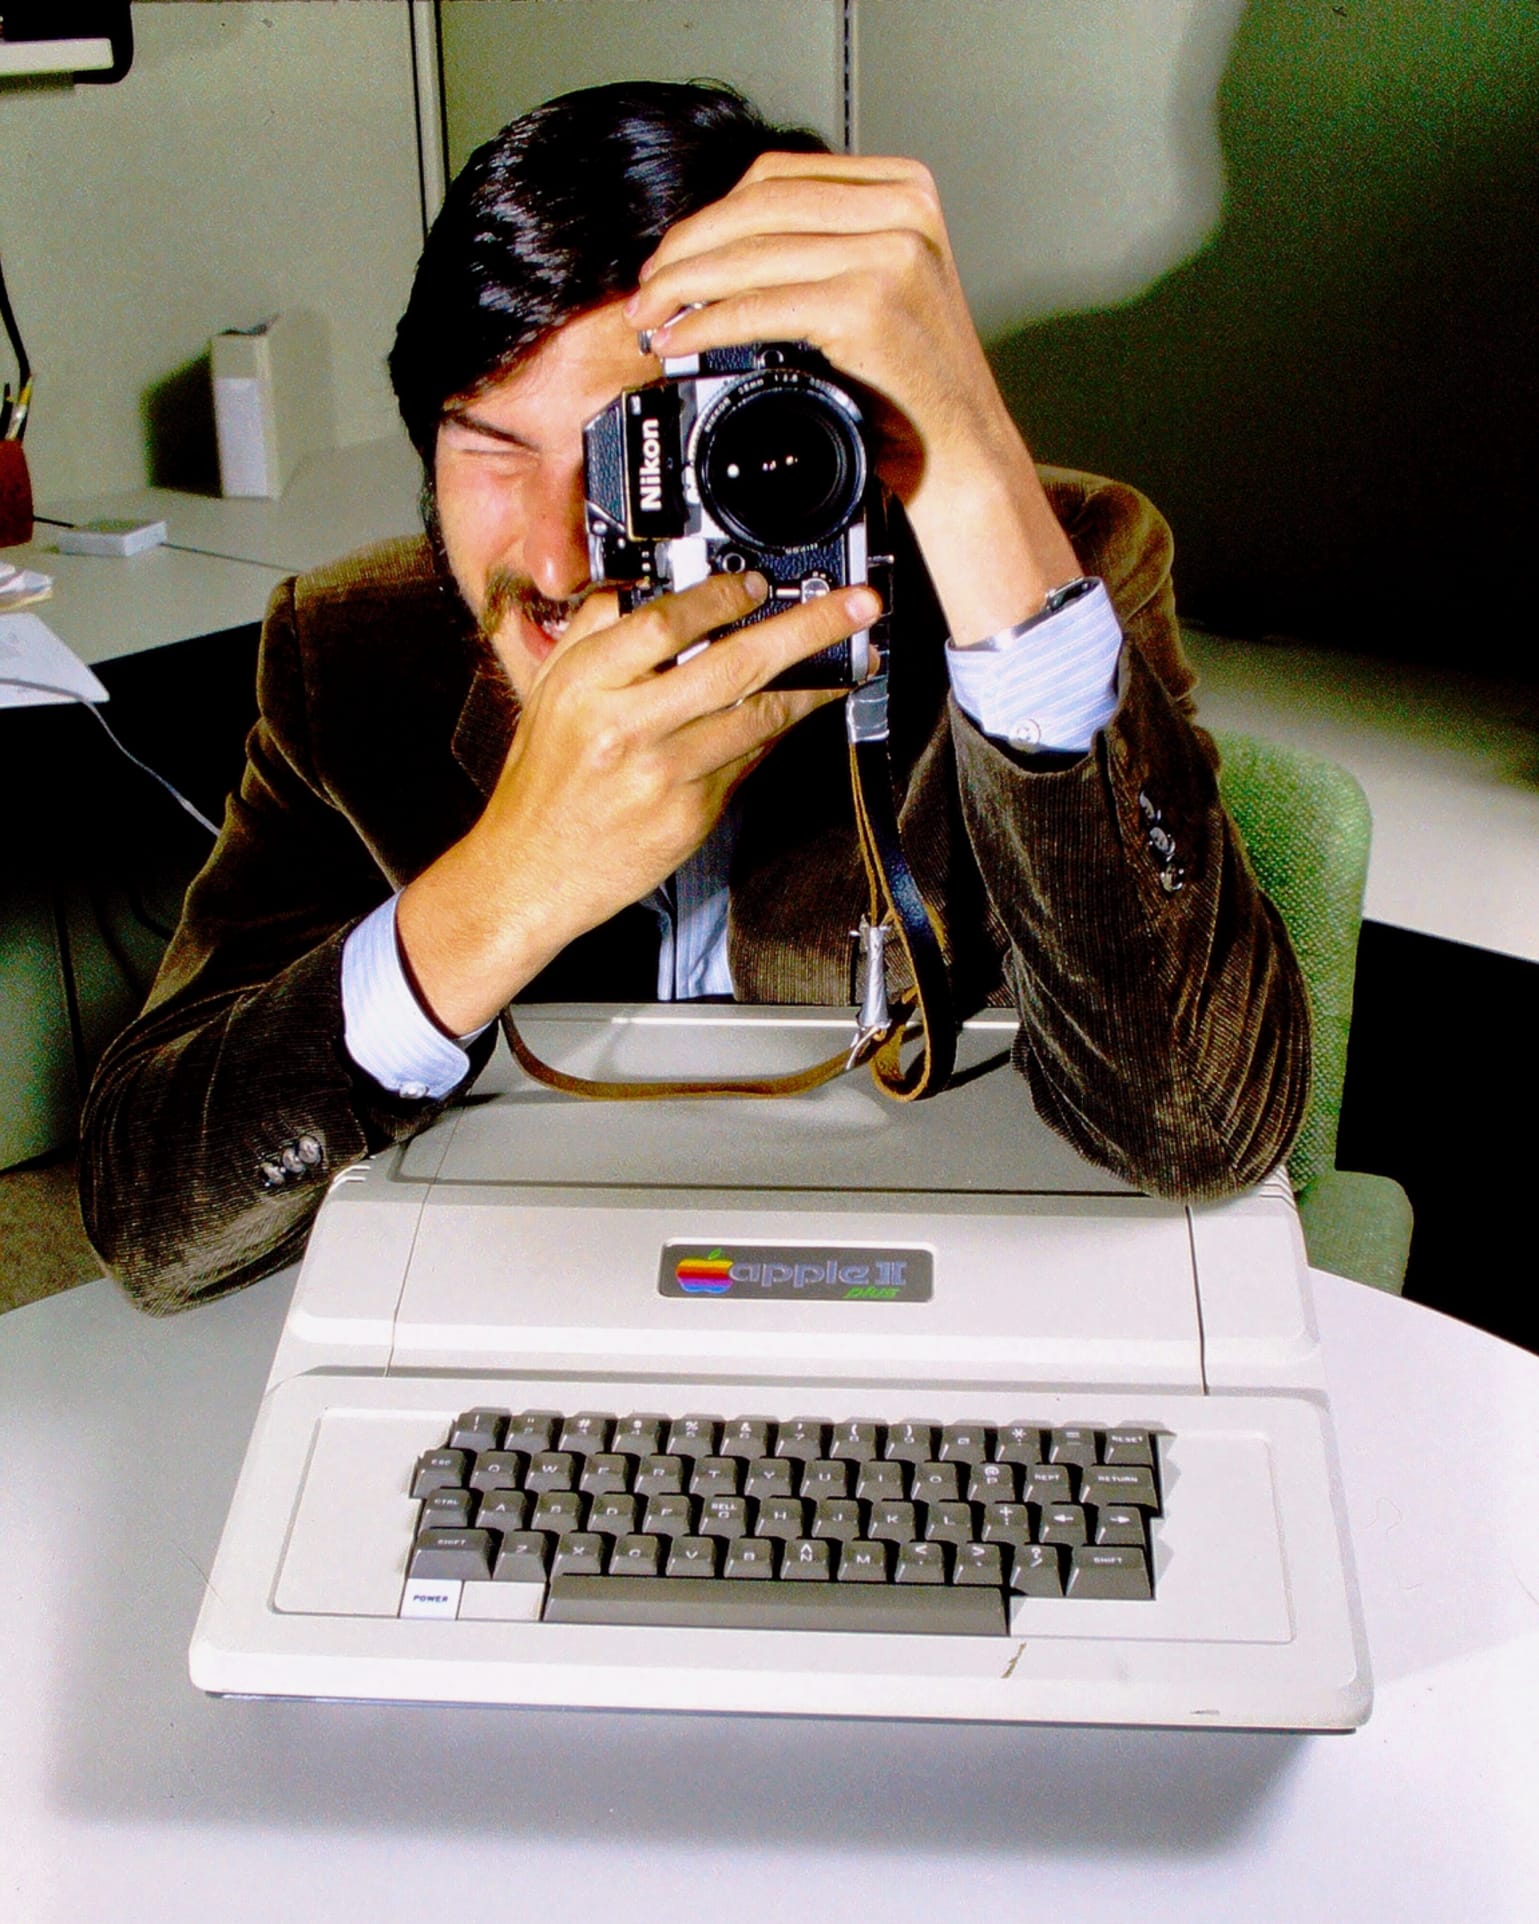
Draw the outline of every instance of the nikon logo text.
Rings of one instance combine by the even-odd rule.
[[[638,474],[638,488],[639,508],[642,513],[660,513],[662,509],[662,452],[660,427],[655,419],[646,416],[641,423],[641,444],[642,458]]]

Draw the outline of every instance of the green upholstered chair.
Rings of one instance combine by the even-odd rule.
[[[1242,834],[1258,879],[1284,920],[1305,977],[1313,1014],[1313,1077],[1309,1112],[1289,1164],[1310,1261],[1316,1266],[1397,1293],[1402,1286],[1412,1230],[1411,1204],[1399,1184],[1384,1176],[1337,1170],[1335,1159],[1371,831],[1371,811],[1360,784],[1345,769],[1314,753],[1227,731],[1214,731],[1222,758],[1220,792]]]

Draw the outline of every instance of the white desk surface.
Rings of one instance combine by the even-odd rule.
[[[1399,1924],[1529,1924],[1539,1913],[1539,1511],[1539,1360],[1422,1308],[1322,1275],[1316,1282],[1378,1695],[1371,1721],[1351,1736],[1019,1728],[210,1701],[186,1680],[186,1645],[289,1290],[280,1279],[164,1323],[143,1318],[102,1282],[0,1317],[0,1513],[6,1550],[0,1591],[0,1911],[33,1924],[303,1920],[303,1924],[415,1923],[453,1908],[548,1920],[678,1920],[716,1908],[742,1921],[866,1915],[892,1921],[1061,1916],[1078,1924],[1389,1921]]]
[[[37,512],[53,521],[77,524],[99,516],[127,516],[167,522],[169,544],[179,548],[277,568],[285,575],[313,568],[386,536],[420,531],[420,464],[404,435],[395,435],[310,457],[298,469],[277,501],[227,499],[154,489],[108,495],[75,497],[39,506]]]

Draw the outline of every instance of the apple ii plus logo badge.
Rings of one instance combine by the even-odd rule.
[[[823,1301],[912,1302],[930,1300],[933,1292],[932,1252],[918,1248],[731,1246],[671,1243],[664,1245],[659,1270],[659,1293],[671,1297],[716,1297],[739,1301]]]

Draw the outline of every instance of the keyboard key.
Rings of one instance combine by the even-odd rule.
[[[931,1541],[911,1541],[897,1546],[894,1582],[901,1584],[945,1584],[947,1577],[947,1550],[943,1543]]]
[[[923,1421],[907,1420],[889,1426],[884,1455],[889,1459],[918,1464],[933,1460],[935,1456],[936,1425]]]
[[[928,1505],[923,1537],[932,1541],[946,1541],[959,1544],[971,1541],[974,1536],[973,1512],[969,1504],[944,1502]]]
[[[723,1425],[719,1454],[747,1461],[771,1457],[775,1425],[770,1419],[759,1417],[744,1417],[733,1419]]]
[[[1018,1467],[1007,1462],[987,1461],[969,1465],[966,1487],[966,1498],[973,1503],[1013,1502],[1018,1496]]]
[[[781,1581],[807,1581],[821,1583],[832,1579],[833,1551],[829,1541],[804,1538],[785,1541],[781,1560]]]
[[[1087,1528],[1085,1512],[1079,1505],[1046,1506],[1041,1512],[1038,1521],[1037,1538],[1043,1544],[1083,1545],[1087,1539]]]
[[[583,1459],[578,1481],[579,1489],[591,1495],[628,1491],[635,1460],[622,1453],[599,1452]]]
[[[800,1498],[776,1497],[763,1502],[759,1506],[754,1533],[762,1537],[786,1540],[805,1537],[807,1533],[807,1507]]]
[[[668,1579],[686,1578],[710,1578],[715,1576],[721,1547],[717,1539],[704,1536],[679,1536],[674,1538],[668,1551],[665,1574]]]
[[[775,1547],[773,1541],[753,1538],[741,1538],[727,1544],[723,1575],[730,1579],[772,1579],[775,1572]]]
[[[1138,1429],[1116,1429],[1105,1432],[1102,1461],[1106,1465],[1141,1465],[1153,1468],[1155,1461],[1153,1437],[1149,1431]]]
[[[552,1411],[528,1410],[511,1417],[501,1447],[520,1450],[529,1455],[552,1449],[562,1421],[561,1413]]]
[[[424,1577],[407,1577],[399,1613],[402,1618],[454,1619],[457,1615],[463,1588],[462,1580]]]
[[[812,1535],[817,1538],[849,1542],[862,1536],[860,1504],[846,1497],[817,1501],[813,1507]]]
[[[700,1504],[698,1533],[725,1540],[743,1537],[749,1534],[749,1507],[746,1499],[737,1496],[723,1495],[704,1498]]]
[[[556,1544],[552,1566],[552,1575],[603,1574],[606,1553],[610,1549],[609,1539],[601,1534],[590,1532],[575,1532],[561,1538]]]
[[[430,1529],[420,1534],[412,1548],[407,1575],[412,1578],[485,1579],[491,1576],[493,1540],[488,1532],[470,1529]]]
[[[1035,1541],[1030,1512],[1026,1503],[992,1503],[984,1506],[981,1535],[984,1541],[1024,1547]]]
[[[525,1487],[533,1493],[574,1490],[578,1459],[569,1452],[539,1451],[531,1457],[525,1477]]]
[[[866,1502],[903,1501],[907,1494],[907,1465],[899,1461],[869,1460],[860,1463],[857,1468],[855,1496]]]
[[[818,1501],[830,1498],[843,1498],[849,1496],[854,1465],[846,1460],[821,1459],[804,1462],[800,1493],[805,1498]]]
[[[470,1527],[477,1500],[472,1491],[456,1488],[441,1488],[429,1494],[423,1501],[418,1521],[418,1530],[464,1530]]]
[[[1053,1545],[1031,1545],[1012,1549],[1009,1585],[1012,1592],[1029,1597],[1063,1597],[1063,1585],[1059,1553]]]
[[[582,1529],[584,1500],[577,1492],[569,1490],[553,1490],[542,1493],[536,1497],[529,1521],[529,1529],[556,1535],[565,1535]]]
[[[937,1459],[971,1465],[985,1462],[989,1455],[989,1435],[986,1426],[969,1423],[953,1423],[942,1427]]]
[[[493,1571],[494,1581],[544,1583],[549,1561],[549,1541],[543,1533],[535,1531],[520,1531],[504,1536]]]
[[[1084,1471],[1080,1483],[1080,1501],[1084,1503],[1113,1504],[1137,1507],[1157,1512],[1160,1506],[1152,1471],[1144,1466],[1096,1466]]]
[[[409,1492],[414,1498],[423,1499],[439,1488],[464,1486],[472,1459],[469,1452],[444,1448],[426,1452],[418,1458]]]
[[[482,1451],[476,1458],[474,1468],[469,1477],[469,1487],[482,1491],[522,1488],[528,1460],[522,1452],[500,1449]]]
[[[742,1486],[743,1465],[740,1459],[719,1455],[696,1458],[689,1482],[690,1493],[704,1498],[716,1495],[737,1496]]]
[[[607,1451],[615,1419],[610,1413],[583,1411],[566,1418],[561,1427],[556,1445],[559,1450],[592,1455]]]
[[[881,1456],[882,1428],[875,1422],[860,1420],[847,1420],[834,1426],[830,1438],[828,1454],[831,1458],[863,1461]]]
[[[1040,1506],[1068,1503],[1073,1500],[1073,1490],[1069,1468],[1064,1465],[1042,1465],[1027,1466],[1024,1471],[1021,1493],[1022,1499]]]
[[[866,1533],[869,1537],[901,1544],[912,1542],[918,1535],[916,1506],[907,1502],[884,1502],[871,1503],[868,1514]]]
[[[909,1493],[914,1501],[929,1504],[958,1501],[961,1496],[960,1466],[954,1463],[926,1462],[915,1463]]]
[[[956,1546],[952,1582],[961,1585],[988,1585],[998,1589],[1004,1584],[1003,1553],[1000,1544],[972,1542]]]
[[[619,1539],[611,1550],[610,1573],[642,1577],[656,1577],[661,1570],[664,1544],[660,1538],[643,1534],[630,1534]]]
[[[475,1518],[475,1527],[493,1530],[501,1534],[526,1529],[530,1500],[524,1491],[513,1489],[493,1489],[481,1495]]]
[[[1076,1426],[1053,1429],[1050,1433],[1048,1459],[1051,1463],[1090,1467],[1097,1462],[1097,1443],[1094,1429]]]
[[[892,1546],[884,1542],[854,1541],[844,1543],[839,1556],[837,1575],[840,1582],[887,1583]]]
[[[875,1583],[747,1584],[727,1579],[678,1579],[659,1581],[611,1576],[554,1579],[544,1612],[546,1621],[568,1623],[657,1624],[674,1626],[1004,1636],[1008,1628],[1000,1592],[983,1588]]]
[[[1095,1540],[1098,1545],[1145,1546],[1144,1513],[1138,1508],[1115,1505],[1105,1505],[1096,1510]]]
[[[597,1531],[616,1538],[636,1532],[640,1508],[638,1501],[634,1496],[618,1492],[606,1492],[593,1497],[589,1504],[586,1519],[586,1528],[591,1531]]]
[[[662,1453],[662,1438],[667,1426],[667,1418],[658,1415],[644,1414],[632,1414],[622,1418],[616,1423],[611,1440],[611,1450],[635,1457],[655,1456]]]
[[[722,1419],[709,1415],[692,1414],[676,1419],[669,1425],[666,1453],[676,1457],[700,1458],[717,1455]]]
[[[1070,1597],[1148,1600],[1153,1594],[1147,1561],[1141,1548],[1080,1545],[1073,1551],[1066,1592]]]
[[[671,1538],[695,1534],[695,1507],[692,1498],[682,1494],[662,1494],[648,1499],[643,1517],[643,1530],[646,1534]]]
[[[1021,1422],[1013,1422],[1000,1428],[995,1436],[994,1460],[1025,1467],[1042,1461],[1042,1431],[1036,1426]]]
[[[774,1453],[783,1458],[799,1459],[804,1461],[823,1458],[826,1453],[825,1446],[828,1426],[820,1420],[799,1417],[780,1424]]]
[[[460,1414],[451,1428],[448,1447],[479,1453],[501,1449],[510,1414],[505,1410],[478,1407]]]
[[[788,1459],[762,1457],[753,1460],[748,1467],[745,1489],[746,1495],[759,1499],[782,1497],[789,1498],[794,1495],[795,1465]]]
[[[637,1495],[646,1498],[656,1495],[680,1493],[683,1489],[686,1471],[684,1459],[675,1455],[661,1455],[653,1454],[642,1459],[637,1468],[634,1487]]]

